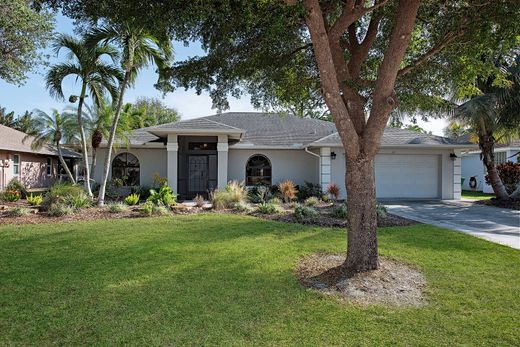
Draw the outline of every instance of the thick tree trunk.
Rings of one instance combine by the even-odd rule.
[[[497,169],[495,164],[494,155],[494,139],[490,136],[479,136],[479,146],[481,150],[481,155],[484,166],[485,165],[489,178],[490,183],[495,194],[498,199],[505,200],[509,199],[509,195],[506,190],[506,189],[501,180]]]
[[[93,196],[91,189],[90,182],[90,169],[88,161],[88,156],[87,141],[83,124],[82,109],[84,102],[86,91],[86,84],[87,83],[83,82],[80,96],[79,101],[77,115],[78,126],[80,131],[81,141],[82,156],[84,168],[84,185],[86,190],[89,197]]]
[[[118,123],[121,113],[123,104],[123,100],[126,87],[130,78],[130,71],[127,71],[121,84],[117,106],[110,131],[107,147],[107,153],[104,164],[102,180],[98,196],[98,206],[104,206],[105,195],[107,182],[110,169],[112,151],[115,139]]]
[[[63,157],[62,155],[61,146],[59,142],[57,142],[56,145],[58,152],[59,159],[68,177],[72,184],[74,184],[76,183],[73,176],[65,162]]]
[[[377,226],[376,199],[374,172],[374,158],[361,157],[355,160],[346,159],[347,164],[346,173],[348,223],[348,234],[347,257],[343,266],[346,271],[352,273],[378,269]]]

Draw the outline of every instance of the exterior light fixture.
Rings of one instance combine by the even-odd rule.
[[[336,153],[335,152],[331,152],[331,155],[330,153],[331,160],[335,160],[336,158]]]
[[[450,153],[450,159],[455,160],[459,157],[454,153]]]

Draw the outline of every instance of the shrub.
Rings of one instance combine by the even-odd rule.
[[[376,208],[376,212],[378,217],[381,218],[386,218],[387,214],[387,209],[383,204],[377,203]]]
[[[311,207],[301,205],[297,205],[294,211],[294,213],[295,217],[300,220],[304,218],[305,217],[317,217],[319,212],[315,209]]]
[[[34,206],[38,206],[42,204],[43,198],[42,196],[38,194],[36,195],[31,194],[27,196],[27,201],[29,205]]]
[[[200,195],[196,195],[193,201],[195,205],[195,206],[200,208],[204,206],[205,202],[205,201],[204,197]]]
[[[213,205],[213,208],[218,210],[221,209],[232,208],[237,203],[243,203],[247,194],[245,187],[241,184],[235,181],[231,181],[225,188],[225,189],[213,191],[210,195],[210,199]]]
[[[151,216],[153,212],[154,206],[155,206],[153,202],[148,201],[141,205],[140,213],[145,215],[147,216]]]
[[[120,213],[127,210],[127,205],[125,205],[121,203],[109,203],[108,205],[107,203],[106,210],[110,213]]]
[[[274,197],[270,199],[269,198],[268,203],[276,205],[280,205],[282,204],[282,200],[281,199],[277,197]]]
[[[41,206],[43,210],[49,211],[54,204],[65,204],[67,199],[69,199],[70,196],[79,197],[78,202],[72,202],[78,204],[78,206],[82,204],[81,200],[84,200],[85,192],[82,187],[77,185],[73,185],[69,183],[58,183],[53,185],[49,191],[45,195],[42,202]]]
[[[17,206],[7,211],[7,215],[11,217],[20,217],[25,216],[30,214],[30,210],[28,208]]]
[[[167,207],[160,205],[154,205],[152,208],[152,214],[160,216],[167,215],[171,212],[170,211]]]
[[[262,185],[257,185],[248,190],[248,198],[251,203],[259,203],[266,202],[272,195],[268,186]]]
[[[6,184],[5,190],[13,191],[17,191],[18,192],[20,197],[26,196],[26,189],[24,185],[20,182],[18,178],[15,178],[11,179],[7,185]]]
[[[304,181],[304,184],[298,187],[298,193],[297,193],[299,201],[303,201],[310,197],[314,197],[319,198],[322,194],[322,190],[321,185],[306,181]]]
[[[320,201],[317,197],[312,196],[308,198],[304,201],[304,204],[307,206],[314,206],[318,205]]]
[[[163,177],[157,172],[156,171],[153,175],[153,186],[154,188],[158,188],[169,185],[168,184],[168,179]]]
[[[287,180],[280,183],[279,183],[278,187],[283,198],[285,202],[289,202],[295,199],[298,192],[294,184],[291,180]]]
[[[499,173],[500,178],[504,185],[508,194],[512,194],[516,189],[520,183],[520,163],[514,163],[508,160],[508,162],[497,165],[497,169]],[[490,184],[489,175],[486,175],[485,178],[487,184]]]
[[[3,199],[6,201],[11,202],[15,202],[19,200],[21,196],[21,193],[19,192],[20,191],[7,189],[2,195]]]
[[[175,204],[177,195],[173,191],[169,186],[163,185],[158,190],[152,189],[150,191],[150,195],[147,200],[155,205],[160,205],[169,206]]]
[[[140,196],[140,199],[145,201],[149,198],[150,194],[150,191],[152,188],[148,186],[132,186],[130,191],[132,195],[133,194],[136,194]]]
[[[233,209],[240,212],[244,212],[248,213],[252,210],[250,206],[244,203],[240,202],[234,204]]]
[[[59,217],[72,214],[74,213],[74,209],[71,207],[61,203],[56,203],[51,205],[48,211],[49,216]]]
[[[339,186],[337,184],[333,183],[331,183],[327,188],[327,192],[331,197],[334,201],[337,201],[339,198],[341,190]]]
[[[263,203],[257,206],[258,213],[259,212],[263,214],[274,214],[278,213],[278,206],[274,204],[270,203]]]
[[[331,199],[328,194],[324,193],[326,194],[322,194],[321,199],[323,202],[327,202],[331,201]]]
[[[74,209],[74,210],[78,210],[83,208],[90,207],[92,202],[90,198],[86,195],[88,194],[81,192],[83,193],[81,193],[77,195],[69,195],[64,198],[64,203]]]
[[[140,200],[140,195],[135,193],[129,195],[124,199],[124,203],[129,206],[133,206],[138,204]]]
[[[346,219],[348,215],[346,206],[343,204],[341,205],[336,206],[331,210],[330,214],[332,217],[342,219]]]

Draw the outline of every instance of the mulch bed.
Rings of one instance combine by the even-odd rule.
[[[316,290],[324,294],[329,295],[354,303],[362,305],[383,305],[403,307],[418,307],[427,303],[422,293],[426,286],[426,279],[418,270],[407,265],[391,259],[380,257],[379,262],[379,269],[362,273],[348,274],[343,271],[341,266],[345,259],[345,255],[319,253],[302,258],[296,269],[296,277],[303,286]]]
[[[505,201],[492,198],[493,199],[485,200],[478,200],[473,203],[478,204],[489,206],[512,209],[513,210],[520,210],[520,199]]]

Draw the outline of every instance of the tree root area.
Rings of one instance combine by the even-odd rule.
[[[341,266],[345,259],[345,255],[319,253],[302,258],[296,270],[297,278],[302,285],[328,295],[334,296],[352,303],[363,305],[379,305],[403,307],[418,307],[426,304],[423,291],[426,286],[425,277],[416,269],[391,259],[380,257],[378,270],[360,273],[345,273]]]

